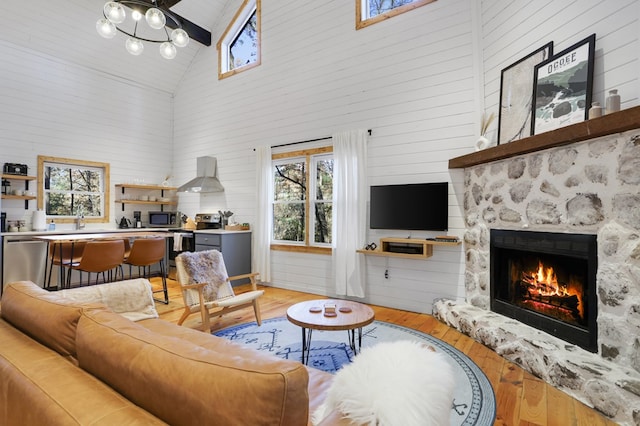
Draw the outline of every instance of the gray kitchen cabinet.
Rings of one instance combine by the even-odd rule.
[[[195,231],[195,251],[201,251],[215,249],[222,253],[229,277],[244,274],[251,273],[251,232],[229,232],[219,231],[215,232],[209,231],[201,232]],[[234,281],[233,285],[237,285],[249,282],[249,279]]]

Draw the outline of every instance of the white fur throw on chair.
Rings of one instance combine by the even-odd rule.
[[[336,373],[324,403],[313,414],[313,423],[318,425],[331,411],[336,410],[355,424],[386,426],[398,425],[409,426],[444,426],[449,425],[455,382],[453,369],[444,356],[423,343],[411,341],[396,341],[398,342],[380,343],[372,347],[363,349],[362,353],[356,356],[351,364],[346,365]]]

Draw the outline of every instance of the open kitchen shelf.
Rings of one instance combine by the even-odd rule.
[[[8,174],[2,174],[1,177],[3,179],[20,181],[24,181],[24,190],[27,191],[29,190],[29,182],[38,179],[33,176],[20,175]],[[25,200],[25,210],[29,209],[29,201],[37,198],[36,196],[24,195],[20,195],[2,194],[1,198],[11,200]]]
[[[160,185],[130,184],[116,184],[115,188],[121,188],[121,194],[125,194],[125,189],[160,191],[160,198],[164,198],[164,191],[173,191],[177,190],[177,187],[164,186]],[[125,208],[125,204],[152,205],[160,205],[162,209],[165,205],[170,206],[177,206],[177,201],[149,201],[137,200],[119,199],[114,202],[122,204],[122,212]]]
[[[381,238],[379,246],[374,250],[357,250],[357,252],[367,255],[390,257],[395,257],[411,259],[426,259],[432,256],[433,252],[433,246],[456,246],[462,243],[459,241],[444,241],[420,239],[388,238]],[[406,249],[408,252],[389,251],[393,249],[398,250]]]

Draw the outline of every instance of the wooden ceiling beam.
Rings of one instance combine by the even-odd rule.
[[[201,27],[185,18],[168,9],[173,6],[174,6],[182,0],[158,0],[156,4],[163,9],[167,10],[177,19],[184,30],[186,31],[190,38],[206,46],[211,46],[211,32]],[[177,27],[169,20],[167,20],[167,27],[174,29]],[[153,6],[151,2],[149,2],[149,7]]]

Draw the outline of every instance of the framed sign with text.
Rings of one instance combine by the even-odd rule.
[[[533,101],[531,134],[534,135],[583,121],[588,118],[588,112],[592,97],[595,39],[595,33],[588,37],[539,64],[535,66],[534,71]]]

